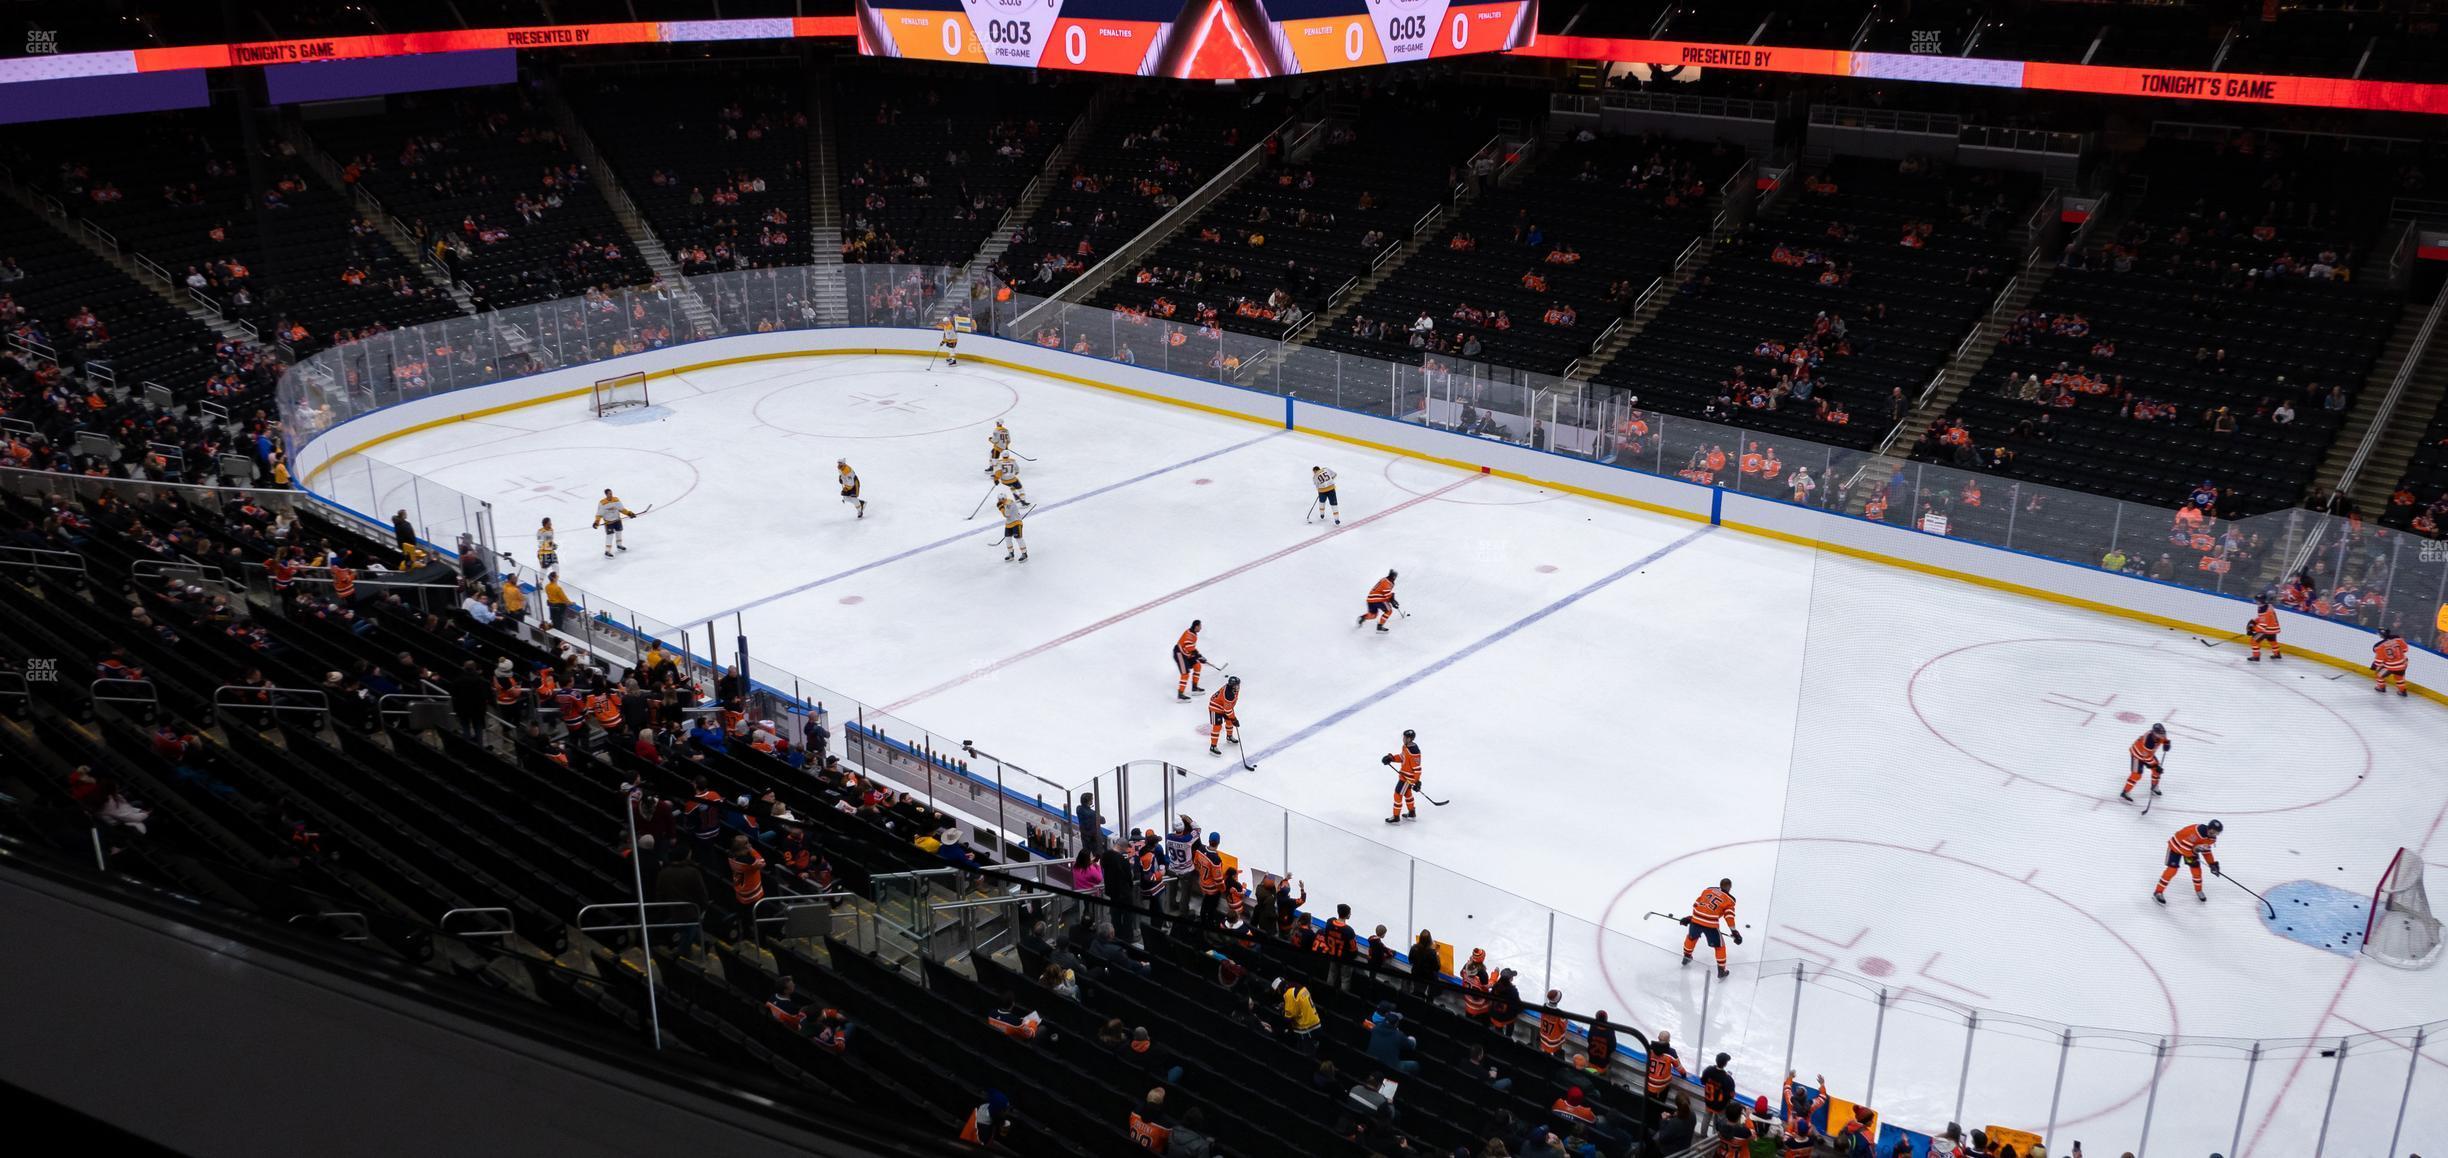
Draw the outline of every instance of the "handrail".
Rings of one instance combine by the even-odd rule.
[[[133,703],[149,704],[158,712],[160,702],[158,692],[150,680],[114,678],[94,679],[89,685],[89,695],[94,702]],[[105,685],[116,691],[132,692],[141,688],[143,695],[125,694],[104,694]]]
[[[114,254],[122,252],[119,241],[114,234],[96,224],[90,218],[80,218],[78,223],[81,231],[87,235],[109,246]]]
[[[243,594],[246,585],[232,580],[217,566],[197,563],[182,559],[135,559],[129,563],[129,576],[131,585],[142,586],[146,580],[158,580],[174,576],[190,581],[211,583],[223,589],[223,593],[234,597]]]
[[[1072,281],[1046,297],[1045,301],[1018,320],[1017,326],[1024,327],[1037,313],[1070,304],[1074,294],[1083,296],[1090,291],[1081,287],[1099,286],[1119,272],[1125,262],[1135,262],[1203,212],[1241,180],[1265,162],[1265,145],[1295,123],[1295,117],[1288,117],[1236,158],[1131,240],[1122,245]]]
[[[321,689],[271,686],[223,685],[213,690],[213,704],[216,709],[255,711],[328,713],[328,697]],[[278,702],[273,693],[283,696],[311,697],[314,702],[309,704]],[[259,702],[238,702],[230,698],[233,694],[237,696],[264,696]]]
[[[2444,312],[2448,312],[2448,283],[2443,283],[2417,333],[2354,452],[2341,472],[2334,489],[2350,493],[2356,479],[2387,428],[2402,395],[2433,338]],[[2320,548],[2329,524],[2321,521],[2305,537],[2303,545],[2290,560],[2282,576],[2302,575]]]
[[[625,901],[612,903],[590,904],[581,908],[573,920],[573,927],[584,932],[619,932],[640,929],[642,922],[645,929],[692,928],[702,926],[703,916],[698,904],[688,901]],[[600,910],[632,914],[634,919],[614,924],[588,925],[589,915]],[[655,913],[647,910],[675,914],[685,912],[688,919],[667,921],[654,920]]]
[[[166,268],[141,253],[130,255],[132,261],[141,269],[167,284],[174,286],[178,284]]]
[[[85,558],[71,552],[0,544],[0,566],[67,572],[84,575],[88,572]]]
[[[437,927],[444,933],[463,938],[507,937],[516,935],[511,908],[504,906],[477,906],[448,909],[437,919]],[[500,925],[494,928],[454,929],[451,926],[453,917],[478,914],[497,916]]]

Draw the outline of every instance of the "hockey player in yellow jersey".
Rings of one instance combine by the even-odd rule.
[[[556,533],[550,518],[543,518],[536,534],[539,570],[549,573],[557,569],[559,564],[559,556]]]
[[[597,506],[594,524],[605,532],[605,557],[612,557],[616,549],[620,551],[626,550],[623,534],[624,519],[638,516],[638,512],[628,509],[610,488],[606,488]]]
[[[1008,494],[997,498],[997,508],[1004,521],[1003,541],[1006,548],[1006,561],[1027,561],[1028,551],[1024,536],[1023,520],[1028,505]]]
[[[1008,488],[1013,498],[1017,499],[1023,508],[1032,505],[1026,498],[1020,478],[1017,463],[1009,451],[1003,451],[998,455],[993,468],[993,482]]]
[[[947,316],[938,322],[937,326],[941,332],[939,347],[945,355],[946,365],[957,367],[959,363],[957,350],[958,336],[954,319]]]
[[[997,465],[1008,452],[1011,444],[1011,435],[1002,420],[997,420],[988,436],[988,461],[984,470],[988,473],[993,473]]]
[[[866,504],[861,495],[860,480],[852,467],[845,460],[837,460],[837,472],[841,499],[855,506],[858,518],[863,519]]]

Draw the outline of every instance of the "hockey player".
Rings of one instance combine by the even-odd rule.
[[[1202,621],[1194,620],[1178,639],[1172,653],[1179,677],[1177,681],[1177,701],[1188,702],[1192,698],[1191,693],[1203,690],[1198,681],[1205,662],[1199,648],[1198,636],[1202,628]]]
[[[993,482],[1009,489],[1011,495],[1019,501],[1024,507],[1030,505],[1024,493],[1016,461],[1008,450],[999,453],[993,465]]]
[[[2130,766],[2129,775],[2119,796],[2130,803],[2133,799],[2131,793],[2147,770],[2151,780],[2150,793],[2155,796],[2161,794],[2159,786],[2164,770],[2162,754],[2172,750],[2172,742],[2163,723],[2154,723],[2149,731],[2137,738],[2129,748]]]
[[[947,366],[955,367],[959,364],[957,350],[958,338],[955,321],[952,317],[948,316],[937,323],[940,330],[939,347],[944,353]]]
[[[559,561],[556,534],[551,518],[543,518],[536,533],[537,555],[540,571],[549,574],[558,569]]]
[[[991,474],[1002,457],[1008,452],[1011,441],[1011,435],[1003,422],[998,419],[988,437],[988,459],[985,471]]]
[[[2385,694],[2392,679],[2394,679],[2398,696],[2408,696],[2406,674],[2408,662],[2408,644],[2396,631],[2383,628],[2379,642],[2374,645],[2371,669],[2375,676],[2375,692]]]
[[[1005,523],[1003,535],[1007,561],[1025,561],[1029,558],[1024,536],[1023,520],[1027,506],[1011,495],[1004,495],[997,498],[997,508]]]
[[[604,557],[612,557],[616,549],[620,551],[626,550],[623,534],[624,519],[638,516],[638,512],[628,509],[609,487],[603,491],[603,498],[598,502],[594,523],[603,529],[605,536]]]
[[[2283,651],[2279,644],[2280,622],[2269,598],[2265,595],[2257,598],[2257,611],[2248,623],[2245,633],[2251,641],[2251,652],[2247,662],[2260,662],[2262,647],[2267,643],[2273,660],[2283,659]]]
[[[863,519],[866,504],[861,495],[860,481],[853,468],[843,459],[837,459],[837,473],[841,499],[856,506],[857,518]]]
[[[1220,741],[1228,738],[1238,743],[1237,703],[1240,697],[1241,678],[1232,675],[1219,690],[1211,696],[1209,704],[1210,720],[1210,754],[1221,755]]]
[[[2165,905],[2165,889],[2175,877],[2180,863],[2189,866],[2197,899],[2206,903],[2207,897],[2203,890],[2202,867],[2205,860],[2214,875],[2224,875],[2211,848],[2223,830],[2223,822],[2212,819],[2179,830],[2169,839],[2164,870],[2153,894],[2154,901]]]
[[[1386,820],[1390,824],[1417,817],[1415,794],[1421,785],[1421,750],[1417,744],[1415,731],[1406,729],[1398,752],[1385,755],[1380,762],[1397,770],[1397,779],[1393,791],[1392,813]]]
[[[1386,576],[1374,585],[1367,597],[1366,610],[1356,621],[1356,626],[1369,623],[1373,620],[1378,621],[1376,631],[1387,632],[1394,613],[1400,606],[1395,594],[1396,571],[1390,569]]]
[[[1319,466],[1312,466],[1312,477],[1316,492],[1316,502],[1310,513],[1310,518],[1323,520],[1331,513],[1334,524],[1340,525],[1339,499],[1336,484],[1338,476],[1333,470]]]
[[[1720,928],[1740,946],[1743,939],[1736,922],[1736,902],[1731,890],[1731,879],[1727,878],[1701,892],[1692,904],[1690,913],[1683,921],[1687,929],[1682,958],[1684,964],[1690,964],[1696,944],[1705,937],[1714,952],[1719,978],[1728,977],[1727,952],[1721,939]]]

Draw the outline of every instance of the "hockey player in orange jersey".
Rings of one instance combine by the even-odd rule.
[[[2206,902],[2207,898],[2203,888],[2202,866],[2205,861],[2214,875],[2224,875],[2212,848],[2223,829],[2223,822],[2212,819],[2179,829],[2169,840],[2165,868],[2153,894],[2155,902],[2165,904],[2164,892],[2176,875],[2180,863],[2189,866],[2197,899]]]
[[[1696,944],[1705,937],[1714,952],[1719,978],[1728,976],[1727,952],[1721,939],[1721,926],[1724,935],[1730,935],[1738,946],[1744,940],[1736,924],[1736,902],[1731,890],[1731,879],[1727,878],[1702,891],[1692,904],[1690,913],[1683,921],[1687,929],[1682,958],[1684,964],[1690,964]]]
[[[1177,701],[1188,702],[1192,698],[1191,693],[1204,690],[1197,681],[1205,662],[1199,648],[1199,634],[1202,629],[1202,621],[1195,619],[1177,640],[1173,655],[1179,675],[1177,682]]]
[[[2380,640],[2374,645],[2371,669],[2375,676],[2375,692],[2385,694],[2393,678],[2399,696],[2408,696],[2406,677],[2408,662],[2408,644],[2395,630],[2383,629]]]
[[[1392,813],[1387,819],[1388,824],[1398,823],[1405,819],[1417,819],[1415,794],[1422,784],[1422,758],[1415,731],[1407,729],[1403,734],[1400,751],[1383,756],[1381,763],[1395,769],[1397,773],[1397,780],[1394,787]]]
[[[2130,771],[2119,797],[2129,802],[2133,800],[2131,793],[2146,771],[2150,777],[2152,795],[2160,795],[2159,783],[2164,772],[2162,753],[2172,750],[2172,742],[2163,723],[2154,723],[2149,731],[2137,738],[2129,748]]]
[[[1226,738],[1238,743],[1237,703],[1240,697],[1241,677],[1231,675],[1226,682],[1210,699],[1210,754],[1221,755],[1220,742]]]
[[[1393,612],[1401,607],[1395,596],[1395,585],[1397,574],[1394,570],[1389,570],[1385,577],[1377,582],[1368,594],[1364,613],[1356,620],[1356,626],[1377,621],[1376,631],[1387,632],[1393,617]]]
[[[2268,596],[2259,596],[2257,600],[2257,610],[2248,623],[2245,633],[2251,641],[2251,652],[2247,662],[2259,662],[2264,644],[2268,646],[2273,660],[2284,659],[2283,650],[2279,643],[2280,623],[2278,616]]]

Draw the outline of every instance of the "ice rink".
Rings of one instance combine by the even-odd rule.
[[[1725,1048],[1747,1090],[1765,1088],[1791,1063],[1908,1125],[2047,1122],[2109,1157],[2149,1136],[2175,1153],[2225,1152],[2243,1101],[2243,1154],[2305,1155],[2325,1112],[2386,1130],[2412,1059],[2403,1044],[2356,1042],[2331,1101],[2336,1036],[2448,1018],[2448,973],[2395,970],[2319,941],[2314,927],[2351,922],[2395,848],[2431,846],[2448,803],[2448,716],[2311,661],[2248,664],[2238,646],[1647,512],[1103,391],[975,365],[923,373],[912,358],[865,355],[773,361],[655,380],[652,409],[598,421],[581,398],[428,430],[374,448],[370,458],[492,502],[502,542],[530,563],[537,519],[559,524],[567,582],[671,624],[740,615],[757,658],[1069,784],[1134,759],[1185,766],[1176,801],[1252,867],[1288,866],[1319,912],[1348,901],[1359,928],[1420,926],[1564,993],[1565,1007],[1673,1033],[1694,1069]],[[1171,642],[1196,617],[1208,652],[1241,678],[1248,769],[1206,751],[1204,703],[1175,703]],[[1733,877],[1746,930],[1730,981],[1677,965],[1675,915],[1718,877]],[[2164,908],[2150,899],[2170,832],[2214,816],[2227,822],[2219,859],[2283,908],[2274,930],[2251,895],[2215,878],[2202,905],[2181,874]],[[1010,426],[1031,499],[1028,563],[1006,563],[984,495],[985,434],[998,417]],[[2154,720],[2175,736],[2165,793],[2148,815],[2117,799],[2129,743]],[[1388,826],[1390,773],[1378,764],[1407,727],[1420,733],[1427,792],[1451,804]],[[385,517],[400,504],[386,474],[343,459],[316,485],[340,502]],[[607,485],[637,510],[624,556],[606,560],[586,523]],[[1391,567],[1408,614],[1386,634],[1353,627],[1365,592]],[[1342,526],[1303,522],[1314,464],[1341,474]],[[857,468],[870,505],[863,521],[834,496],[837,457]],[[2408,1138],[2448,1137],[2448,1104],[2418,1101]]]

